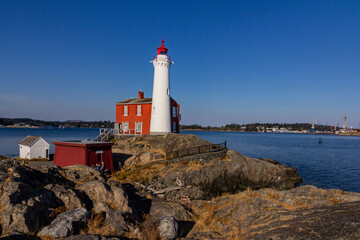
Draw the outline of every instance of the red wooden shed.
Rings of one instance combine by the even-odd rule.
[[[114,143],[105,142],[85,141],[76,141],[56,142],[52,142],[55,146],[55,150],[53,164],[58,166],[63,167],[80,164],[81,165],[86,165],[92,167],[98,162],[103,161],[107,169],[111,170],[113,173],[114,169],[112,150],[112,146]]]

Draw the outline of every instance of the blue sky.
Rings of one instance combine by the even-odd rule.
[[[360,1],[205,1],[122,1],[31,1],[1,0],[0,5],[0,117],[28,117],[47,120],[115,120],[115,102],[136,96],[139,89],[143,90],[146,97],[152,97],[153,67],[149,62],[163,39],[175,64],[171,68],[171,96],[181,104],[182,124],[222,125],[229,123],[272,122],[311,122],[315,119],[322,123],[337,124],[346,111],[349,117],[349,124],[357,128],[360,123],[360,80]]]

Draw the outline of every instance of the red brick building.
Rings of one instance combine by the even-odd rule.
[[[144,98],[144,92],[139,91],[137,99],[127,99],[116,103],[116,115],[115,134],[142,134],[146,135],[150,134],[151,108],[152,110],[152,98]],[[170,110],[171,116],[169,116],[171,120],[171,132],[179,133],[180,111],[180,106],[174,99],[170,98]]]

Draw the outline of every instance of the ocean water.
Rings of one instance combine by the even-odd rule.
[[[314,185],[320,188],[336,188],[348,191],[353,191],[360,192],[360,137],[356,137],[325,135],[276,133],[248,133],[226,132],[194,131],[181,131],[185,134],[194,134],[205,140],[220,144],[226,140],[229,148],[237,151],[247,156],[257,158],[271,158],[285,165],[293,167],[297,169],[299,174],[303,179],[304,183]],[[99,129],[81,128],[69,128],[61,129],[57,128],[29,129],[14,129],[0,128],[0,155],[16,156],[19,154],[18,143],[28,135],[41,136],[49,143],[53,141],[78,140],[82,140],[95,138],[99,133]],[[322,138],[323,144],[318,144],[319,138]],[[50,153],[54,152],[53,144],[50,149]]]
[[[62,129],[56,128],[42,128],[38,129],[28,128],[0,128],[0,155],[9,156],[19,156],[19,150],[18,143],[28,135],[36,136],[40,136],[51,145],[50,148],[50,153],[54,153],[54,146],[51,142],[56,141],[79,140],[93,139],[99,135],[99,128],[66,128]]]
[[[184,131],[181,133],[194,134],[205,140],[216,143],[220,143],[226,140],[228,148],[235,150],[247,156],[257,158],[268,158],[273,159],[285,165],[296,168],[304,183],[314,185],[320,188],[336,188],[348,191],[353,191],[360,192],[360,137],[325,135],[302,134],[280,133],[251,133],[229,132],[191,131]],[[319,138],[321,138],[323,143],[319,144]]]

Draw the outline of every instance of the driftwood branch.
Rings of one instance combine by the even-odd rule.
[[[171,187],[162,189],[160,190],[156,190],[150,187],[146,187],[146,186],[140,183],[136,182],[134,182],[134,183],[142,188],[147,191],[151,191],[150,192],[156,195],[159,195],[164,194],[171,191],[178,190],[182,188],[182,186]]]

